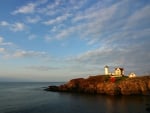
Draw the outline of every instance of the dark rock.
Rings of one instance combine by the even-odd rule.
[[[146,111],[150,112],[150,107],[148,107],[147,106]]]
[[[48,91],[59,91],[59,87],[57,86],[50,86],[44,90]]]

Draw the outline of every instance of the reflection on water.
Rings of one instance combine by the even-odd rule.
[[[148,98],[141,96],[121,96],[117,97],[107,97],[106,99],[106,103],[107,109],[106,107],[107,113],[113,113],[111,112],[117,113],[121,112],[122,113],[129,113],[134,111],[136,113],[142,113],[146,112],[145,107],[147,106],[145,106],[148,101],[149,103],[150,99],[149,101],[147,100]]]
[[[73,109],[74,111],[77,110],[74,113],[81,111],[85,113],[149,113],[150,110],[148,110],[150,107],[150,97],[148,96],[115,96],[97,95],[96,96],[94,95],[76,94],[60,93],[60,98],[63,97],[64,99],[68,98],[66,99],[70,100],[70,104],[68,104],[68,107],[72,108],[72,106],[77,109]],[[80,111],[79,109],[80,107]]]

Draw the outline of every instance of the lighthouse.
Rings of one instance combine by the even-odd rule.
[[[109,67],[107,66],[104,67],[105,73],[105,75],[109,75]]]

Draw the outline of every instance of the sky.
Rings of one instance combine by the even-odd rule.
[[[0,0],[0,81],[47,81],[51,82],[56,81],[67,81],[73,78],[81,77],[85,77],[93,75],[104,74],[104,66],[107,64],[112,72],[115,67],[123,67],[127,76],[131,72],[135,72],[138,76],[150,74],[150,35],[150,0]]]

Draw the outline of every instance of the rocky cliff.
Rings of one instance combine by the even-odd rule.
[[[70,80],[68,83],[58,86],[50,86],[45,90],[51,91],[68,92],[82,93],[99,94],[116,95],[150,95],[150,76],[145,76],[133,78],[123,77],[116,78],[112,78],[108,76],[104,75],[98,75],[96,76],[90,76],[90,77],[85,79],[83,78],[79,78]]]

